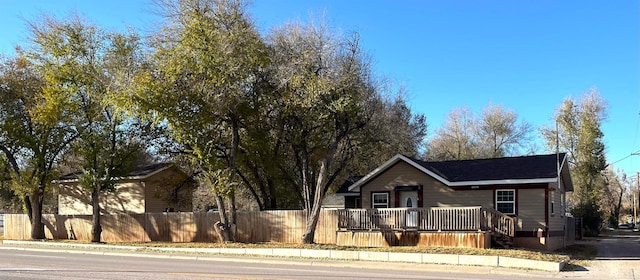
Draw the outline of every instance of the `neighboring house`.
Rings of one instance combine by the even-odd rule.
[[[365,176],[350,178],[337,192],[345,197],[345,207],[370,209],[381,208],[402,208],[435,209],[422,212],[426,216],[442,210],[459,208],[463,210],[473,206],[486,211],[476,215],[486,218],[488,212],[495,212],[506,217],[514,232],[509,234],[513,243],[517,246],[547,250],[554,250],[573,243],[573,235],[575,224],[572,219],[566,216],[566,205],[565,194],[574,190],[565,154],[544,155],[468,160],[429,162],[414,159],[401,155],[395,156]],[[418,226],[416,221],[411,222],[417,230],[433,230],[433,217],[424,217],[424,226]],[[465,212],[456,212],[455,216],[449,216],[448,220],[458,219]],[[347,214],[346,220],[352,219],[353,214]],[[408,215],[403,227],[410,223]],[[412,217],[417,220],[417,211]],[[492,230],[488,225],[482,228]],[[444,216],[437,216],[441,221]],[[439,224],[438,231],[443,227]],[[442,224],[447,222],[437,221]]]
[[[100,205],[104,214],[130,214],[153,213],[180,211],[192,212],[192,197],[194,182],[190,177],[174,165],[167,163],[160,163],[134,168],[126,177],[116,179],[114,191],[102,193]],[[77,172],[62,177],[57,181],[59,189],[58,202],[58,215],[92,215],[91,192],[78,185]]]
[[[341,209],[345,208],[345,197],[341,195],[333,194],[327,194],[323,199],[321,205],[322,209]]]

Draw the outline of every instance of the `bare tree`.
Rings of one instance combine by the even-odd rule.
[[[477,149],[480,157],[500,157],[518,154],[526,147],[526,143],[530,140],[530,136],[533,130],[531,125],[524,121],[518,121],[518,114],[509,109],[505,109],[500,106],[490,104],[483,109],[483,113],[476,125]]]
[[[619,170],[615,172],[610,168],[605,171],[603,177],[605,186],[602,191],[601,208],[608,217],[609,223],[616,227],[619,224],[620,216],[623,204],[623,199],[629,192],[629,188],[632,183],[630,178],[624,173]]]
[[[463,159],[486,158],[519,155],[527,153],[527,144],[531,138],[532,126],[528,123],[518,119],[518,114],[509,109],[505,109],[497,105],[489,104],[478,119],[467,107],[453,109],[449,114],[443,126],[436,130],[434,137],[428,142],[426,157],[430,160],[446,160]]]
[[[434,136],[427,144],[427,158],[432,160],[471,159],[477,157],[477,153],[476,149],[477,145],[473,127],[475,126],[473,114],[467,107],[452,109],[448,115],[447,119],[443,125],[435,131]]]

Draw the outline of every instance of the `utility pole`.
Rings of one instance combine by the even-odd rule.
[[[637,217],[638,209],[638,203],[640,199],[640,172],[637,173],[638,177],[636,179],[637,186],[636,187],[636,193],[630,192],[633,196],[633,224],[630,228],[635,228],[638,223],[638,215]]]

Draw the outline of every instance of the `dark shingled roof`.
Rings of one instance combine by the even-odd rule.
[[[136,167],[132,170],[125,176],[126,178],[145,177],[153,173],[158,171],[171,165],[171,163],[157,163],[155,164],[143,165]],[[69,181],[76,180],[81,171],[78,171],[61,176],[58,180],[61,181]]]
[[[337,194],[344,193],[350,193],[348,189],[350,186],[365,176],[352,176],[345,180],[345,181],[336,192]]]
[[[554,178],[557,177],[557,168],[558,154],[549,154],[547,155],[540,155],[483,159],[442,161],[425,161],[409,158],[410,160],[450,182],[470,182],[479,181],[510,180]],[[349,193],[349,187],[365,176],[354,176],[345,181],[336,193]],[[559,156],[560,163],[564,161],[566,154],[562,152]]]
[[[413,159],[413,161],[451,182],[478,181],[496,180],[517,179],[528,179],[551,178],[557,177],[557,154],[550,154],[548,155],[541,155],[484,159],[429,162]],[[564,160],[565,154],[560,154],[560,163]]]

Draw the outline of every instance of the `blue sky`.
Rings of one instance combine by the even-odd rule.
[[[448,112],[453,108],[466,106],[478,114],[489,102],[514,110],[524,120],[538,127],[551,124],[554,110],[565,98],[579,96],[594,86],[608,103],[608,118],[603,127],[607,149],[607,160],[631,175],[640,170],[640,156],[626,157],[640,148],[640,1],[618,1],[613,4],[602,1],[491,1],[381,1],[369,0],[333,1],[255,0],[249,9],[260,31],[266,34],[271,28],[293,20],[306,20],[323,15],[333,28],[345,33],[359,32],[364,47],[374,60],[376,72],[406,87],[412,109],[427,116],[431,132],[441,126]],[[0,53],[11,53],[15,44],[24,44],[27,34],[25,20],[35,19],[41,12],[62,16],[75,12],[106,28],[121,30],[130,25],[144,32],[152,29],[158,19],[153,15],[150,1],[99,1],[79,0],[39,1],[5,1],[0,22]]]

